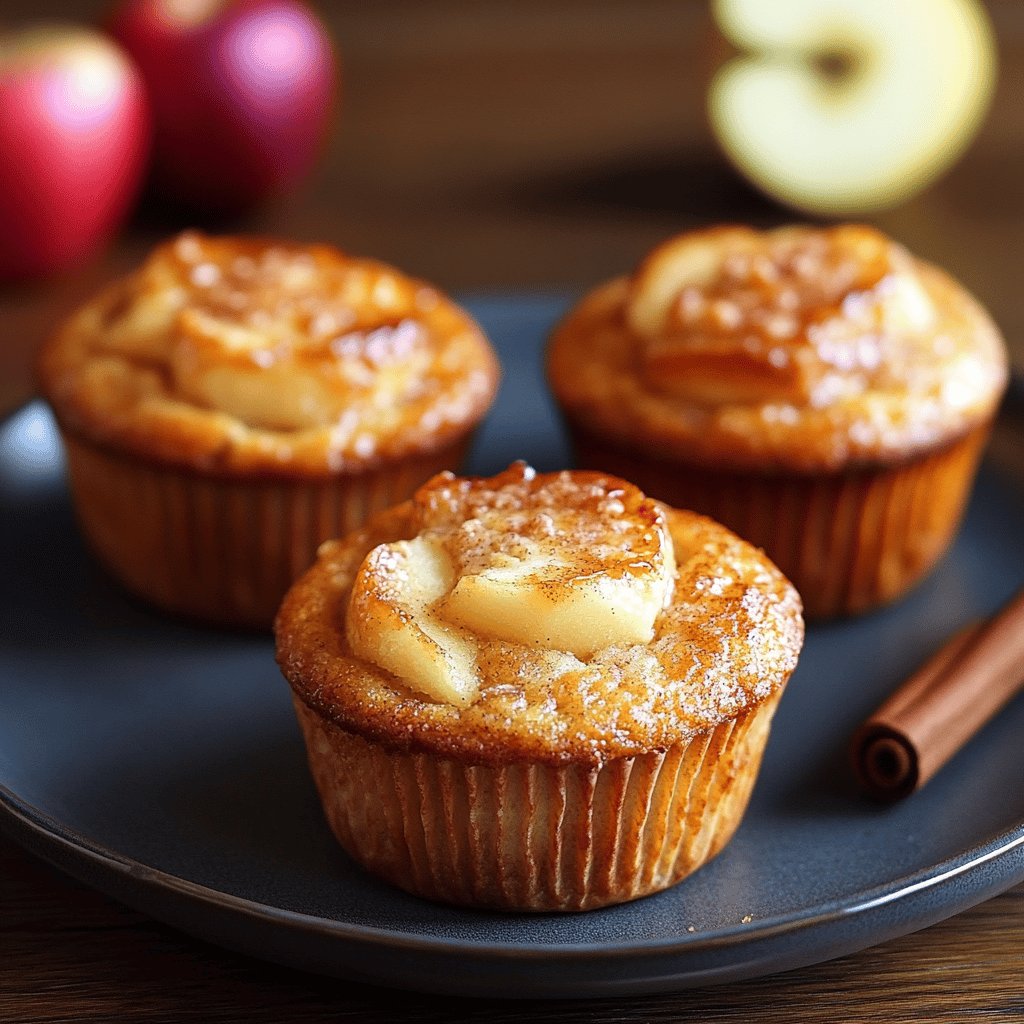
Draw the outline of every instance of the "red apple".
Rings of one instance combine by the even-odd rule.
[[[130,61],[114,43],[98,33],[73,26],[48,25],[0,34],[0,280],[30,277],[58,270],[91,253],[118,228],[137,194],[148,148],[149,119],[143,83]]]
[[[247,207],[272,194],[285,191],[307,174],[320,150],[328,127],[336,78],[335,57],[325,28],[309,9],[297,0],[126,0],[116,7],[108,24],[113,35],[135,59],[144,76],[154,114],[155,134],[154,180],[160,192],[197,207],[229,210]]]

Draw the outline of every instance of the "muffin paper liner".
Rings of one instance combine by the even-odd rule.
[[[331,829],[347,852],[369,871],[414,894],[451,904],[528,911],[583,910],[634,899],[670,887],[714,857],[733,835],[747,806],[782,688],[758,705],[715,728],[664,750],[611,760],[598,767],[528,762],[479,766],[428,753],[393,750],[345,730],[295,698],[296,711],[306,742],[310,766]]]
[[[415,456],[371,471],[316,480],[238,480],[205,476],[107,450],[64,432],[71,488],[83,533],[101,562],[127,589],[168,611],[222,625],[269,628],[288,585],[312,562],[320,543],[360,527],[370,514],[407,499],[414,490],[438,471],[457,468],[469,444],[468,438],[427,456]]]
[[[763,550],[800,591],[806,617],[820,619],[863,612],[902,596],[934,567],[950,544],[961,519],[991,425],[983,424],[949,446],[896,465],[858,468],[844,472],[800,475],[719,470],[622,452],[585,429],[570,424],[578,465],[627,477],[654,499],[711,516]]]

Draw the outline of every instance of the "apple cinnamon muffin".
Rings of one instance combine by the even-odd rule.
[[[809,618],[859,612],[898,597],[928,572],[947,548],[962,514],[981,452],[1008,378],[1008,358],[999,331],[981,306],[951,278],[868,226],[843,225],[827,229],[798,226],[763,232],[743,227],[723,227],[681,235],[655,249],[631,275],[602,285],[582,300],[554,331],[548,355],[548,376],[572,434],[580,464],[625,475],[658,499],[709,514],[767,552],[799,589]]]
[[[754,785],[773,714],[802,647],[803,621],[795,589],[761,553],[707,517],[663,507],[621,479],[588,471],[538,475],[519,463],[493,478],[436,477],[406,502],[375,516],[363,529],[322,546],[317,562],[287,593],[276,622],[278,662],[289,684],[327,820],[345,850],[364,867],[412,893],[455,904],[525,910],[579,910],[630,900],[671,886],[716,855],[736,830]]]
[[[42,391],[54,409],[66,446],[71,487],[84,534],[102,561],[129,589],[166,609],[215,622],[268,627],[288,585],[312,560],[319,542],[357,527],[372,512],[401,500],[441,469],[456,467],[496,392],[498,366],[489,344],[469,315],[432,287],[379,262],[345,255],[330,247],[237,237],[212,238],[191,231],[159,247],[137,271],[115,282],[67,320],[43,349],[38,365]]]

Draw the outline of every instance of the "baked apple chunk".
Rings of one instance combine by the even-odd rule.
[[[763,233],[740,227],[725,227],[679,236],[656,249],[638,269],[625,310],[626,321],[639,341],[643,378],[653,390],[699,404],[779,402],[800,405],[813,403],[816,389],[833,370],[869,375],[881,364],[888,340],[894,333],[921,331],[929,326],[934,312],[908,254],[874,229],[859,225],[842,225],[822,232],[796,226]]]
[[[422,531],[415,537],[371,549],[355,577],[347,618],[347,637],[355,654],[380,666],[431,698],[463,706],[477,696],[473,662],[480,639],[551,649],[585,659],[612,645],[650,643],[658,615],[670,600],[676,567],[671,538],[662,508],[622,480],[596,474],[558,474],[540,479],[526,466],[515,466],[492,480],[457,481],[444,474],[422,488],[414,498]]]

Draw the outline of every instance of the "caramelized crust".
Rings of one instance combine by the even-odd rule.
[[[460,576],[483,571],[497,563],[532,562],[543,565],[541,570],[520,578],[521,582],[541,582],[556,601],[577,580],[601,574],[614,578],[658,574],[666,527],[663,509],[632,485],[609,476],[582,472],[538,475],[521,462],[492,478],[463,478],[442,474],[422,487],[414,497],[410,513],[416,534],[437,534]]]
[[[527,496],[538,487],[562,489],[570,501],[608,501],[608,492],[628,485],[602,474],[577,472],[525,478],[515,469],[488,481],[456,480],[445,474],[429,484],[414,499],[375,517],[364,529],[322,547],[317,562],[288,593],[277,619],[278,661],[299,700],[345,729],[390,748],[458,757],[479,764],[537,763],[598,765],[613,758],[666,749],[762,703],[784,683],[795,666],[804,635],[799,598],[790,584],[761,553],[709,519],[651,503],[653,516],[668,524],[675,553],[676,575],[670,599],[657,616],[650,643],[614,643],[583,659],[565,651],[472,634],[480,690],[474,702],[462,707],[423,698],[391,674],[354,655],[346,637],[345,621],[354,579],[369,552],[381,545],[420,537],[438,517],[464,516],[465,523],[498,507],[511,523],[536,516]],[[585,531],[573,537],[582,564],[593,557]]]
[[[987,314],[957,283],[869,227],[847,225],[825,230],[794,226],[764,233],[734,226],[679,236],[654,250],[631,277],[608,282],[587,296],[555,330],[549,353],[549,377],[561,405],[581,424],[635,450],[727,467],[814,471],[852,465],[900,462],[923,450],[954,440],[991,416],[1007,381],[1007,359],[1002,339]]]
[[[70,318],[45,348],[39,361],[42,387],[63,425],[98,443],[171,464],[209,473],[316,477],[377,465],[393,458],[436,450],[477,422],[494,397],[498,375],[496,359],[481,332],[466,313],[429,286],[378,262],[346,256],[332,248],[244,238],[207,238],[191,231],[158,248],[139,270],[112,285]]]

